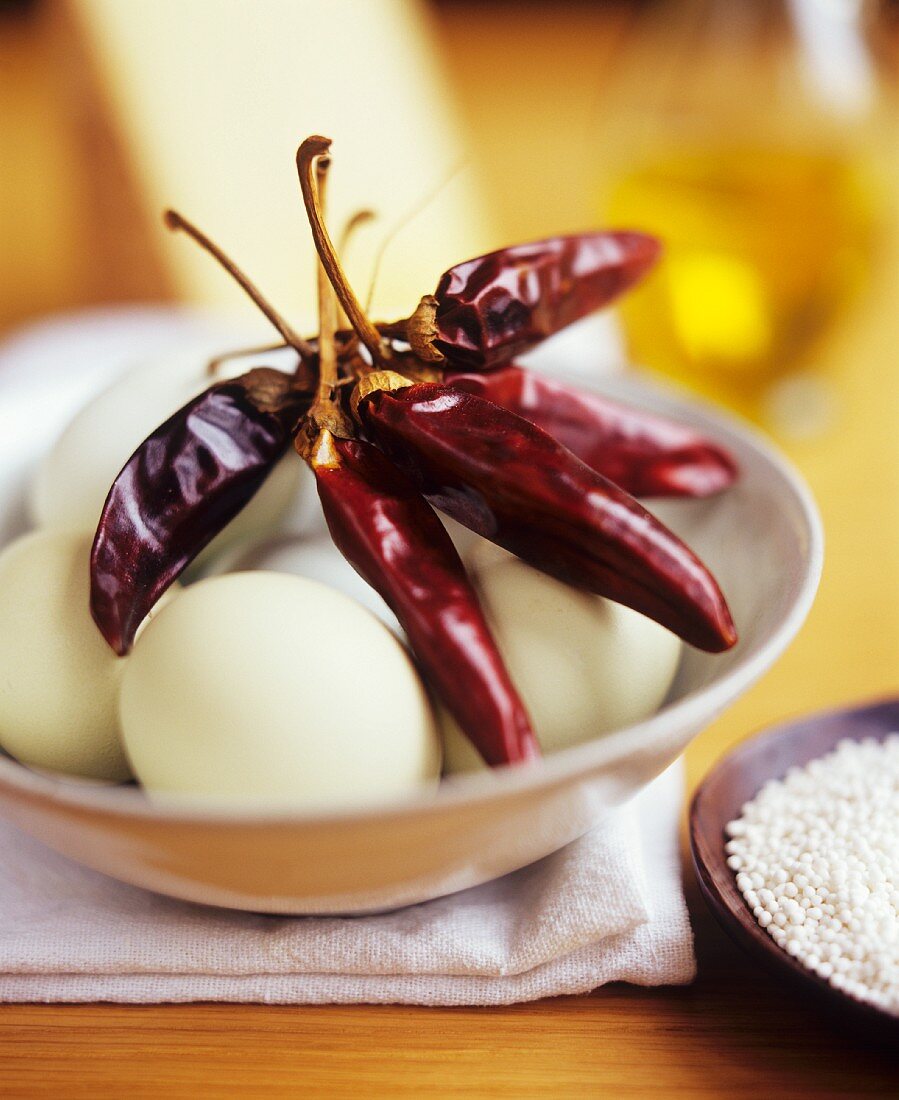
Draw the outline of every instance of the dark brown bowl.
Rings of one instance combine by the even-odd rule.
[[[813,997],[815,1004],[837,1014],[869,1038],[896,1044],[899,1039],[899,1018],[838,991],[783,950],[757,922],[736,885],[735,874],[727,865],[725,825],[739,816],[744,803],[751,799],[768,780],[782,777],[791,766],[801,766],[833,749],[843,739],[885,738],[890,732],[899,731],[899,697],[867,706],[824,713],[780,726],[742,743],[712,770],[697,790],[691,806],[689,822],[692,857],[703,896],[720,924],[733,940],[779,976],[786,978],[796,991]]]

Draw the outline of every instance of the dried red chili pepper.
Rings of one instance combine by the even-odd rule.
[[[316,397],[295,444],[314,472],[326,522],[336,546],[361,576],[385,599],[406,631],[410,644],[442,701],[489,765],[516,763],[540,756],[539,747],[524,707],[510,679],[456,549],[440,521],[406,476],[371,444],[354,439],[355,429],[339,405],[336,347],[337,301],[324,267],[318,266],[318,286],[320,379]],[[320,220],[329,160],[305,143],[296,157],[306,207]]]
[[[724,598],[709,571],[685,545],[628,494],[590,468],[541,429],[513,413],[476,396],[434,383],[411,383],[392,372],[380,370],[361,380],[353,400],[367,436],[409,475],[429,501],[461,523],[553,576],[621,602],[651,617],[697,647],[719,652],[736,643],[736,633]]]
[[[100,518],[91,553],[91,613],[106,641],[120,655],[128,653],[141,621],[185,568],[252,498],[291,443],[295,426],[309,404],[309,394],[300,390],[292,377],[268,368],[257,368],[237,378],[215,384],[170,417],[140,445],[114,481]]]
[[[643,611],[700,648],[718,652],[735,644],[736,634],[727,605],[713,577],[690,550],[630,496],[594,471],[538,427],[491,402],[437,383],[413,383],[386,368],[363,377],[353,394],[354,409],[369,437],[406,472],[430,501],[473,530],[507,548],[544,571]],[[376,366],[389,368],[393,354],[363,311],[345,277],[314,199],[310,168],[313,157],[328,154],[330,140],[317,136],[307,139],[297,152],[297,163],[312,234],[322,264],[349,319]],[[581,556],[591,564],[591,572],[577,567]]]
[[[434,294],[423,298],[404,331],[416,355],[427,361],[447,360],[468,369],[485,370],[501,365],[559,330],[605,306],[634,285],[655,264],[661,244],[653,237],[631,231],[608,231],[556,237],[502,249],[453,266],[442,275]]]
[[[513,364],[487,373],[446,372],[446,383],[457,389],[490,400],[536,424],[598,472],[632,495],[706,497],[729,487],[737,479],[737,466],[729,454],[704,436],[682,424],[615,401],[598,393],[584,391]]]
[[[517,763],[539,757],[540,750],[525,709],[505,667],[463,565],[441,522],[407,477],[369,443],[339,438],[324,430],[308,460],[315,474],[320,500],[333,541],[350,564],[377,591],[396,614],[425,673],[450,713],[490,766]]]

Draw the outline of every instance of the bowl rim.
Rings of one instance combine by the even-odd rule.
[[[839,728],[841,723],[851,726],[858,718],[876,727],[864,734],[881,741],[891,734],[899,709],[899,695],[884,695],[871,700],[821,710],[765,726],[736,745],[713,765],[693,794],[688,810],[688,837],[692,862],[703,899],[720,926],[741,948],[773,972],[788,979],[796,993],[816,996],[821,1006],[882,1039],[894,1042],[899,1035],[899,1016],[837,988],[781,948],[757,922],[736,883],[736,872],[727,868],[724,824],[717,836],[706,831],[710,821],[718,825],[720,817],[740,817],[741,809],[735,794],[727,814],[716,812],[715,794],[730,777],[741,774],[746,762],[798,739],[802,749],[783,769],[754,778],[758,785],[749,798],[755,798],[766,782],[783,779],[788,769],[832,754],[843,739],[861,741],[863,734],[857,727],[855,734]],[[824,738],[812,740],[808,734],[824,732]]]
[[[131,788],[53,777],[0,755],[0,795],[14,793],[36,801],[85,810],[99,816],[118,817],[169,824],[203,823],[213,825],[347,825],[416,817],[506,800],[563,785],[575,775],[613,766],[649,747],[666,728],[703,725],[758,679],[785,650],[803,624],[813,602],[823,566],[823,527],[812,493],[799,473],[762,432],[732,413],[726,413],[676,387],[651,381],[630,371],[593,378],[557,371],[551,376],[619,399],[634,401],[667,414],[678,414],[714,433],[719,442],[762,460],[772,481],[778,479],[792,501],[804,529],[807,551],[800,583],[791,602],[783,607],[779,622],[768,638],[715,681],[667,705],[646,719],[549,755],[533,766],[505,766],[487,771],[443,778],[435,794],[427,790],[400,799],[350,808],[298,808],[254,803],[226,805],[218,801],[171,797],[155,802]]]

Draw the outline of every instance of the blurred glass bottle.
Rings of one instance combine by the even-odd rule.
[[[878,207],[878,187],[870,137],[877,86],[863,31],[868,6],[857,0],[663,0],[646,7],[613,81],[602,149],[614,150],[615,162],[603,162],[600,207],[604,221],[651,230],[665,239],[666,256],[656,273],[623,305],[622,316],[633,359],[786,432],[814,430],[827,405],[825,391],[814,382],[813,349],[861,288],[871,267]]]

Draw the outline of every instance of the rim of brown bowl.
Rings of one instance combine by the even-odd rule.
[[[793,991],[811,995],[819,1006],[842,1022],[848,1022],[865,1037],[894,1045],[899,1038],[899,1017],[840,991],[789,955],[760,927],[737,886],[735,872],[727,866],[725,824],[739,816],[744,803],[752,798],[768,780],[782,777],[790,767],[801,766],[832,750],[841,740],[871,737],[880,740],[899,729],[899,696],[864,704],[828,710],[779,724],[746,739],[712,768],[695,792],[689,811],[689,834],[692,859],[703,898],[720,925],[735,943],[789,984]]]

